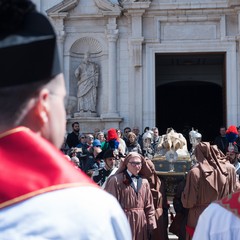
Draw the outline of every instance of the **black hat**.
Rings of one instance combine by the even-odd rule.
[[[10,1],[1,0],[0,9],[0,63],[1,69],[0,73],[1,75],[0,88],[25,84],[46,80],[47,81],[62,72],[61,69],[57,50],[56,35],[48,19],[43,15],[35,11],[34,5],[29,0],[8,0]]]
[[[104,159],[108,158],[112,158],[115,157],[114,150],[110,149],[106,151],[103,156]]]

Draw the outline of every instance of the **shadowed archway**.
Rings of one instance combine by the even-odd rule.
[[[222,108],[223,104],[222,99],[222,88],[216,84],[200,82],[180,82],[178,83],[171,83],[160,86],[156,89],[157,95],[157,108],[156,121],[157,121],[160,133],[164,133],[168,127],[172,127],[179,132],[183,132],[186,127],[193,127],[201,132],[205,141],[211,141],[216,134],[216,129],[222,124],[223,114]]]
[[[218,132],[221,125],[225,125],[226,121],[225,82],[225,53],[198,53],[194,54],[156,54],[155,62],[156,70],[156,125],[159,129],[160,134],[165,134],[167,127],[173,127],[177,132],[185,133],[186,128],[190,129],[193,127],[201,132],[204,141],[213,141]]]

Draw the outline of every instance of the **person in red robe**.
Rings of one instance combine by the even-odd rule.
[[[0,194],[0,239],[105,239],[106,234],[110,239],[131,239],[130,228],[124,213],[115,198],[98,188],[96,184],[80,170],[75,168],[64,156],[59,149],[63,142],[65,132],[66,118],[64,103],[66,92],[63,74],[61,70],[57,52],[56,36],[48,19],[43,15],[37,12],[34,5],[28,0],[8,1],[2,0],[0,6],[0,62],[1,70],[0,93],[0,181],[1,185]],[[97,198],[101,208],[96,212],[92,207]]]
[[[222,239],[227,240],[240,239],[240,193],[239,191],[229,195],[221,200],[211,203],[200,216],[196,229],[193,236],[193,240],[217,240]]]

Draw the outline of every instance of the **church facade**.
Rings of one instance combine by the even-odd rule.
[[[164,133],[166,127],[172,127],[180,132],[185,127],[194,127],[204,134],[210,131],[214,135],[221,125],[240,125],[240,97],[239,92],[240,86],[240,0],[138,0],[79,0],[49,1],[35,0],[38,8],[50,18],[56,30],[69,99],[66,105],[69,131],[72,122],[77,121],[81,123],[81,131],[88,132],[96,128],[106,130],[112,127],[119,128],[138,126],[141,130],[148,126],[152,127],[157,126],[160,130],[160,135]],[[85,52],[90,52],[91,61],[99,66],[99,78],[95,94],[96,100],[95,112],[80,112],[77,106],[78,80],[74,74],[79,65],[83,61]]]

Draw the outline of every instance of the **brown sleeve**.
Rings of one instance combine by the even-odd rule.
[[[111,194],[115,197],[116,197],[117,200],[119,200],[119,194],[117,184],[117,180],[116,176],[112,176],[108,178],[104,189],[106,189],[104,190]]]
[[[153,202],[153,199],[150,188],[148,181],[146,184],[145,193],[145,203],[144,210],[146,217],[149,231],[150,230],[152,230],[156,228],[157,227],[156,223],[155,214],[155,210]]]
[[[182,203],[184,208],[190,208],[194,207],[197,203],[198,194],[200,175],[200,171],[198,168],[194,168],[190,170],[187,176],[186,184],[183,192],[181,198]]]

